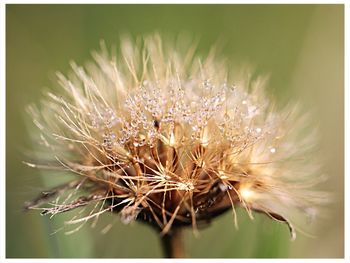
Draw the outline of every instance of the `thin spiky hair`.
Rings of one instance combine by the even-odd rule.
[[[315,133],[305,132],[309,122],[307,114],[301,113],[298,106],[291,104],[280,110],[265,94],[266,77],[250,78],[251,74],[232,73],[223,60],[217,58],[213,48],[205,58],[196,55],[196,46],[191,44],[181,49],[164,41],[156,34],[133,41],[128,37],[120,42],[119,52],[111,55],[103,42],[100,52],[93,52],[94,61],[84,68],[72,63],[73,76],[67,78],[62,73],[57,74],[60,89],[57,94],[49,93],[42,103],[41,109],[31,106],[29,110],[40,133],[40,141],[61,168],[76,174],[77,179],[42,194],[26,207],[43,209],[43,213],[53,215],[91,204],[92,209],[86,216],[69,220],[69,224],[84,223],[108,211],[120,212],[123,223],[138,220],[150,222],[164,234],[177,226],[192,225],[194,229],[227,210],[232,210],[236,224],[235,206],[243,206],[252,218],[252,210],[264,213],[276,220],[288,223],[293,239],[295,235],[291,221],[300,213],[313,215],[319,205],[326,200],[324,193],[313,190],[313,186],[321,181],[321,177],[317,176],[318,165],[310,161],[310,151],[315,146]],[[49,207],[42,207],[42,203],[50,203]]]

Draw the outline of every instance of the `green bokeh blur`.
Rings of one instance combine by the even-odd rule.
[[[34,149],[35,145],[30,141],[27,123],[29,116],[25,114],[25,106],[39,101],[45,87],[52,86],[55,71],[69,72],[69,60],[82,64],[90,59],[90,51],[98,48],[100,39],[104,39],[108,45],[117,43],[120,35],[126,33],[135,36],[156,31],[169,36],[183,32],[200,37],[199,51],[205,53],[219,38],[225,43],[222,53],[230,61],[255,65],[256,72],[270,74],[269,92],[282,103],[292,100],[299,100],[305,105],[305,109],[315,111],[315,121],[320,127],[321,136],[320,149],[324,165],[324,171],[330,178],[326,188],[334,193],[334,200],[327,213],[310,226],[305,227],[317,236],[312,238],[299,234],[296,241],[290,242],[287,227],[257,214],[254,221],[250,220],[244,211],[238,211],[239,230],[235,230],[231,214],[227,213],[213,222],[212,226],[201,231],[197,239],[188,229],[185,240],[187,253],[189,257],[337,257],[344,257],[344,187],[344,117],[343,113],[344,77],[344,5],[7,5],[6,10],[6,143],[6,187],[7,191],[6,208],[6,257],[162,257],[157,234],[144,225],[136,223],[126,226],[117,221],[111,231],[104,235],[99,230],[115,219],[115,215],[106,215],[95,228],[85,227],[75,234],[68,236],[63,231],[53,234],[70,215],[63,215],[50,219],[35,212],[23,213],[22,204],[47,187],[55,185],[63,179],[59,176],[45,173],[22,165],[27,150]]]

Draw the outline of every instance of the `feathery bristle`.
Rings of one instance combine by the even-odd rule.
[[[76,174],[77,180],[51,190],[29,203],[25,207],[43,209],[42,213],[53,215],[94,203],[92,210],[84,216],[76,215],[68,224],[84,223],[108,211],[119,212],[122,221],[126,223],[136,220],[148,221],[164,234],[176,226],[191,225],[196,229],[218,215],[237,206],[243,206],[252,217],[252,210],[267,214],[276,220],[288,223],[294,238],[292,223],[294,214],[300,212],[313,214],[318,205],[325,201],[325,195],[312,189],[320,180],[315,174],[317,167],[310,162],[310,151],[314,144],[315,135],[304,128],[308,126],[308,119],[296,107],[288,106],[280,111],[265,95],[266,78],[237,79],[212,51],[206,58],[194,57],[195,49],[190,45],[187,53],[161,41],[160,35],[152,35],[136,42],[126,39],[120,45],[120,56],[110,56],[103,42],[101,52],[93,52],[94,62],[84,68],[72,63],[73,76],[67,79],[61,72],[57,75],[61,90],[55,94],[49,93],[40,110],[31,107],[31,113],[40,132],[41,141],[62,168]],[[40,206],[55,197],[48,208]]]

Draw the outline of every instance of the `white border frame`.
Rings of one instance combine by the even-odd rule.
[[[346,0],[340,1],[328,1],[324,0],[314,1],[304,1],[300,0],[288,1],[264,1],[258,0],[236,1],[188,1],[184,0],[174,1],[118,1],[106,0],[102,1],[76,0],[73,2],[68,0],[54,1],[36,1],[32,2],[23,0],[22,1],[14,0],[10,1],[0,2],[0,37],[1,41],[0,56],[1,61],[0,68],[0,104],[1,112],[0,141],[1,150],[0,167],[1,171],[0,192],[0,262],[24,262],[33,263],[50,261],[51,262],[100,262],[142,262],[146,263],[161,262],[200,262],[255,262],[258,260],[264,262],[315,262],[350,262],[349,248],[349,226],[345,223],[349,221],[349,194],[346,190],[350,191],[349,186],[349,166],[350,162],[349,155],[349,140],[346,135],[350,133],[349,126],[350,117],[349,116],[350,103],[349,78],[350,69],[349,64],[349,33],[350,21],[349,17],[350,11],[350,1],[346,4]],[[345,4],[344,10],[345,14],[344,18],[345,33],[345,66],[344,70],[345,74],[345,95],[344,100],[345,104],[345,171],[344,175],[345,187],[345,218],[344,222],[345,226],[345,242],[344,259],[6,259],[6,237],[5,235],[6,227],[5,223],[6,213],[5,207],[6,203],[6,164],[5,160],[6,156],[6,136],[5,124],[6,110],[6,40],[6,4],[124,4],[122,3],[143,4],[147,3],[162,4],[169,4],[173,3],[180,4],[198,4],[202,3],[211,4]]]

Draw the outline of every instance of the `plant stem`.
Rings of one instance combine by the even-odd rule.
[[[184,258],[185,256],[184,248],[183,244],[182,235],[182,229],[179,227],[172,229],[172,231],[164,235],[161,240],[163,248],[164,256],[166,258]]]

